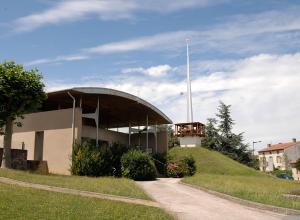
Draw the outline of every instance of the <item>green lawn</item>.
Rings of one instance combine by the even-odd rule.
[[[129,220],[138,219],[136,220],[145,219],[173,219],[170,215],[166,214],[162,209],[155,208],[139,205],[135,205],[119,202],[96,199],[88,198],[77,196],[38,190],[18,187],[2,184],[0,184],[0,219],[78,219],[120,219]]]
[[[194,176],[185,178],[181,181],[194,185],[204,187],[208,189],[224,193],[244,199],[267,204],[283,207],[296,209],[300,210],[300,200],[289,199],[282,196],[285,193],[296,190],[300,190],[300,183],[294,181],[282,180],[255,170],[236,162],[225,156],[217,152],[211,151],[204,148],[175,148],[170,151],[171,154],[192,154],[196,161],[197,167],[197,172]]]
[[[135,182],[129,179],[122,178],[104,177],[95,178],[89,177],[72,176],[56,175],[43,175],[31,173],[23,171],[10,170],[6,169],[0,169],[0,176],[22,181],[60,187],[76,189],[101,193],[117,195],[126,196],[143,199],[150,199],[135,183]]]

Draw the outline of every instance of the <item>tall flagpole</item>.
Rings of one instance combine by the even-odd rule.
[[[192,99],[191,89],[190,72],[190,63],[189,58],[190,60],[189,53],[189,45],[190,39],[186,39],[187,58],[187,122],[193,122],[193,116]]]

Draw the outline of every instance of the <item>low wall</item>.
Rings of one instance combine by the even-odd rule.
[[[27,168],[28,170],[36,172],[42,174],[48,174],[49,172],[47,161],[40,161],[32,160],[28,160],[27,163]]]
[[[27,150],[15,149],[11,149],[11,166],[13,169],[26,170],[27,168]],[[2,164],[3,150],[3,148],[0,148],[0,165]]]

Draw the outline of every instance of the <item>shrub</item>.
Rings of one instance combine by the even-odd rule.
[[[180,156],[181,157],[168,155],[167,161],[167,176],[170,177],[179,177],[190,176],[194,175],[196,171],[196,167],[194,158],[190,155]]]
[[[152,156],[157,170],[159,174],[165,175],[166,173],[167,158],[167,154],[165,153],[157,153]]]
[[[71,173],[75,175],[94,176],[101,176],[106,175],[110,172],[110,168],[105,157],[105,152],[101,152],[100,149],[98,149],[87,142],[83,142],[81,143],[76,143],[73,150],[72,158]]]
[[[154,164],[150,157],[147,153],[143,152],[140,150],[130,150],[130,151],[124,154],[121,159],[121,165],[122,175],[125,177],[130,178],[136,180],[152,180],[156,178],[156,169]]]
[[[73,175],[94,176],[110,176],[114,175],[117,176],[121,176],[121,163],[120,161],[123,154],[129,150],[126,146],[115,143],[110,147],[96,147],[93,143],[86,141],[81,142],[83,143],[76,143],[73,150],[72,159],[71,172]]]
[[[124,145],[117,143],[113,143],[110,147],[109,149],[111,153],[111,157],[110,160],[112,168],[113,173],[111,173],[115,176],[119,176],[118,177],[122,176],[121,165],[121,158],[123,155],[124,154],[128,152],[129,148],[125,145]]]

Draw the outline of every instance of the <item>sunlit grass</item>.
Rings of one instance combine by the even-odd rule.
[[[23,171],[10,170],[6,169],[0,169],[0,176],[22,181],[33,183],[43,184],[53,186],[68,188],[96,192],[108,194],[118,195],[144,199],[149,199],[149,197],[136,185],[134,181],[124,178],[102,177],[95,178],[89,177],[72,176],[56,175],[44,175],[31,173]]]
[[[78,219],[121,219],[125,220],[129,219],[133,220],[148,219],[163,219],[161,220],[173,219],[172,217],[160,209],[140,205],[136,205],[119,202],[88,198],[72,195],[25,188],[2,184],[0,184],[0,193],[1,197],[0,202],[0,219]]]
[[[178,148],[171,151],[171,153],[178,154],[192,154],[196,161],[197,167],[197,173],[191,177],[187,177],[182,180],[183,182],[202,187],[234,196],[240,198],[261,203],[283,207],[296,209],[300,209],[300,200],[297,200],[284,197],[283,195],[296,190],[300,191],[300,183],[293,181],[285,180],[274,177],[248,167],[236,162],[225,156],[217,152],[198,147],[199,148]]]

